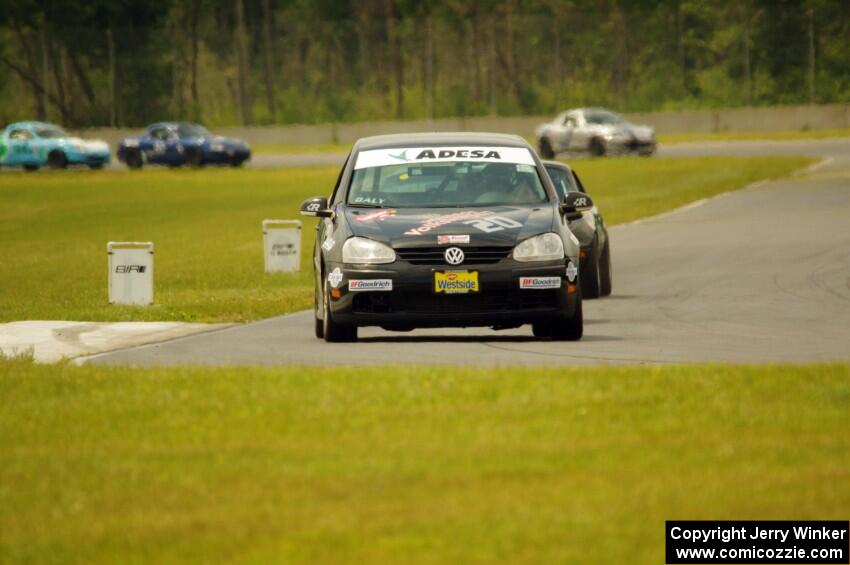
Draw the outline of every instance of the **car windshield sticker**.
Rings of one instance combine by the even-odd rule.
[[[363,151],[358,154],[355,169],[414,163],[445,162],[496,162],[534,166],[535,162],[531,153],[527,148],[519,147],[486,146],[482,147],[421,147],[371,150]]]
[[[387,218],[392,217],[396,215],[396,209],[383,209],[380,210],[363,214],[354,215],[355,221],[360,222],[378,221],[382,221]]]
[[[375,204],[379,205],[384,203],[386,199],[378,197],[366,197],[358,196],[351,200],[352,203],[358,203]]]

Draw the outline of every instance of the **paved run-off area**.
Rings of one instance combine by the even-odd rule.
[[[718,144],[689,144],[688,152],[797,152],[828,157],[820,166],[796,177],[757,185],[658,217],[611,229],[615,291],[610,298],[585,302],[585,338],[576,344],[534,340],[528,328],[498,333],[485,329],[433,330],[396,333],[361,328],[361,340],[351,344],[327,344],[312,337],[312,312],[304,312],[161,343],[92,357],[82,361],[116,364],[313,364],[330,365],[400,363],[502,365],[556,365],[624,363],[737,362],[802,362],[850,359],[850,141]]]

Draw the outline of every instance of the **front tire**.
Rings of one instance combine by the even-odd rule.
[[[203,165],[203,154],[200,148],[196,148],[192,147],[185,150],[185,154],[186,164],[193,168],[201,168]]]
[[[314,293],[314,334],[317,339],[324,339],[324,323],[322,319],[320,319],[318,315],[320,308],[323,308],[324,304],[320,305],[318,295],[317,289]]]
[[[332,318],[329,301],[329,293],[325,291],[323,301],[324,305],[323,336],[326,342],[334,343],[335,342],[347,342],[356,341],[357,338],[358,328],[354,326],[336,323]]]
[[[612,291],[612,271],[610,253],[610,243],[606,241],[606,243],[599,261],[600,267],[601,282],[600,289],[600,296],[609,296]]]
[[[582,289],[582,294],[588,298],[597,298],[602,295],[601,285],[602,278],[600,262],[601,262],[601,254],[598,248],[598,244],[593,248],[593,253],[588,256],[589,263],[582,271],[581,285]]]
[[[539,151],[541,156],[546,159],[552,159],[555,157],[555,153],[548,138],[542,137],[539,142]]]
[[[94,170],[100,170],[104,167],[103,163],[92,163],[88,165],[89,169]]]
[[[577,341],[581,339],[583,335],[583,321],[582,298],[580,286],[577,292],[575,309],[573,315],[567,318],[543,321],[532,324],[532,330],[534,337],[543,338],[549,337],[554,341]]]
[[[135,150],[127,150],[124,159],[126,164],[129,169],[141,169],[143,165],[143,161],[141,153],[139,150],[133,149]]]
[[[68,164],[67,158],[64,152],[60,151],[54,151],[48,154],[47,164],[49,168],[56,170],[63,169],[67,168]]]
[[[23,166],[24,170],[27,172],[34,172],[38,171],[40,167],[37,165],[28,164]]]
[[[600,138],[593,138],[590,143],[589,148],[591,155],[595,157],[601,157],[605,155],[607,151],[607,148],[604,141]]]
[[[582,299],[581,293],[578,292],[576,307],[573,316],[562,321],[553,326],[551,337],[556,341],[577,341],[581,339],[583,335],[583,322]]]

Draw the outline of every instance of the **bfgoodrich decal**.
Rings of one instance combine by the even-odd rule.
[[[561,277],[521,277],[519,284],[520,289],[557,289],[561,287]]]
[[[517,147],[486,146],[480,147],[453,147],[422,147],[387,149],[363,151],[358,154],[355,169],[411,163],[443,162],[450,161],[479,162],[498,162],[514,164],[535,165],[532,155],[527,148]]]
[[[391,291],[393,287],[392,279],[370,279],[366,280],[348,280],[348,290],[352,292],[359,291]]]

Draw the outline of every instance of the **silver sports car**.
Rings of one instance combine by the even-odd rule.
[[[604,109],[594,108],[582,108],[562,112],[552,121],[537,127],[536,134],[540,156],[549,159],[562,152],[588,152],[595,156],[615,154],[635,153],[646,156],[653,154],[656,149],[655,131],[651,126],[631,124],[615,113]]]

